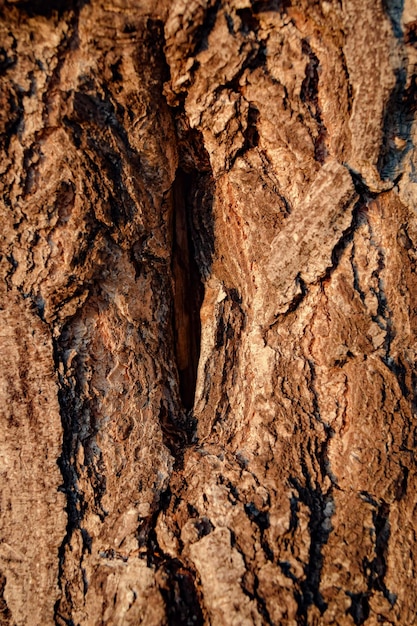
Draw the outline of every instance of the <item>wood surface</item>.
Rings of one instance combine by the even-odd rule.
[[[417,481],[416,476],[417,226],[416,123],[417,4],[412,0],[53,0],[0,0],[0,280],[0,624],[22,626],[170,625],[261,626],[417,624]]]

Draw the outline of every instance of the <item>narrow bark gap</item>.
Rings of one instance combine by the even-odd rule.
[[[413,147],[412,130],[416,108],[416,80],[404,58],[402,66],[395,70],[396,81],[390,96],[386,103],[383,126],[383,139],[378,161],[378,167],[382,180],[397,182],[403,176],[403,161]],[[383,7],[391,22],[392,30],[400,45],[409,45],[414,43],[413,25],[406,25],[404,33],[402,22],[404,7],[404,0],[383,0]]]
[[[291,478],[290,482],[297,491],[299,500],[310,509],[310,519],[309,524],[310,540],[309,559],[304,568],[305,577],[300,583],[300,592],[297,600],[298,604],[297,619],[299,624],[307,624],[309,607],[315,605],[323,616],[328,607],[328,604],[320,591],[320,583],[323,564],[323,547],[328,541],[332,528],[330,520],[334,512],[334,502],[331,488],[328,493],[324,493],[319,485],[313,486],[308,470],[304,466],[303,471],[306,482],[304,487],[297,479]]]
[[[156,510],[151,516],[141,519],[138,534],[138,541],[139,549],[144,557],[145,553],[148,567],[155,570],[158,587],[165,605],[167,626],[201,626],[205,623],[204,616],[204,603],[198,578],[195,571],[186,561],[182,562],[179,558],[174,558],[165,552],[159,544],[157,534],[155,529],[158,516],[160,511]],[[169,489],[161,495],[160,510],[164,510],[168,508],[171,497],[171,493]]]
[[[79,11],[84,5],[89,4],[89,0],[50,0],[46,2],[43,0],[21,0],[14,3],[20,11],[24,12],[30,17],[35,17],[39,15],[48,19],[51,19],[55,15],[61,18],[61,16],[70,11],[75,9]]]
[[[319,76],[321,69],[319,60],[306,39],[302,41],[303,54],[310,58],[306,67],[304,80],[301,87],[300,98],[306,105],[310,114],[317,124],[317,136],[313,137],[314,145],[315,158],[319,163],[323,164],[328,156],[327,145],[326,147],[327,130],[322,118],[322,113],[319,101]]]
[[[351,615],[356,626],[360,626],[368,619],[370,611],[369,601],[368,594],[363,592],[357,593],[345,592],[351,599],[351,605],[348,609],[346,613]]]
[[[198,186],[205,182],[196,170],[186,172],[179,167],[173,187],[173,236],[172,271],[174,286],[174,328],[175,350],[179,380],[179,388],[182,404],[186,410],[190,411],[194,404],[198,365],[200,353],[201,333],[200,311],[204,297],[203,274],[207,273],[208,267],[204,272],[203,266],[207,265],[201,257],[204,253],[204,234],[192,215],[197,211],[194,203],[198,202]],[[211,255],[209,250],[209,262],[211,262]]]
[[[384,596],[393,607],[398,597],[388,589],[385,582],[385,578],[387,571],[387,559],[389,542],[391,534],[390,522],[389,521],[390,507],[386,502],[382,501],[373,513],[374,533],[375,542],[374,546],[375,552],[374,560],[366,562],[366,570],[369,571],[368,585],[370,594],[373,590],[382,592]]]
[[[291,0],[251,0],[252,9],[255,14],[265,12],[271,11],[284,12],[291,4]]]
[[[5,589],[7,580],[5,575],[0,571],[0,626],[7,626],[13,623],[12,619],[12,615],[10,610],[5,599],[4,594]]]
[[[165,584],[160,585],[160,591],[166,606],[167,626],[175,626],[179,625],[190,626],[202,626],[205,622],[195,574],[192,570],[186,567],[179,559],[169,558],[163,562],[159,569],[161,570],[161,577]]]
[[[71,595],[66,592],[67,581],[65,571],[66,552],[70,546],[74,533],[80,529],[83,543],[82,553],[91,552],[91,538],[86,530],[82,528],[83,519],[87,509],[90,505],[102,522],[106,515],[100,501],[106,490],[106,480],[104,468],[100,467],[102,463],[101,453],[95,445],[95,436],[99,428],[92,418],[89,406],[80,400],[82,393],[82,364],[78,363],[79,356],[74,358],[75,376],[69,375],[66,355],[73,345],[72,336],[77,315],[64,327],[61,334],[54,342],[54,358],[58,374],[58,397],[60,408],[63,432],[62,452],[57,462],[62,475],[62,483],[59,488],[66,496],[67,528],[58,552],[59,561],[57,582],[61,593],[54,606],[54,619],[56,624],[73,624],[69,616],[73,608]],[[84,494],[79,488],[79,476],[75,459],[81,445],[84,449],[88,477],[93,490],[93,503],[88,505]],[[82,574],[84,596],[87,591],[86,580],[81,558],[80,567]]]
[[[399,39],[403,38],[402,18],[403,13],[404,9],[404,0],[383,0],[382,5],[384,10],[388,16],[391,22],[393,32],[395,36]]]
[[[221,0],[216,0],[212,6],[209,6],[206,10],[205,18],[201,26],[197,28],[194,36],[195,46],[194,50],[193,55],[196,56],[201,52],[208,49],[208,39],[210,34],[213,29],[216,22],[218,12],[220,8],[221,4]]]
[[[398,176],[402,177],[402,164],[406,155],[412,148],[413,144],[411,135],[413,122],[413,114],[415,110],[415,95],[416,91],[415,80],[412,80],[407,88],[407,69],[402,67],[396,70],[396,82],[385,109],[383,128],[383,139],[378,160],[378,170],[383,181],[397,182]]]

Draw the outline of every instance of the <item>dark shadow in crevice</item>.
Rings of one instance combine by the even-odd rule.
[[[158,535],[155,529],[160,511],[167,511],[171,498],[171,492],[169,488],[161,494],[160,509],[145,518],[139,518],[139,525],[137,539],[142,558],[146,558],[147,566],[155,571],[155,578],[165,606],[167,626],[201,626],[205,625],[204,614],[204,601],[196,573],[189,564],[171,556],[165,552],[158,542]]]
[[[198,365],[200,354],[201,332],[200,311],[204,297],[204,282],[210,277],[214,250],[214,234],[213,203],[215,185],[209,157],[201,132],[191,128],[183,107],[179,106],[175,111],[175,118],[179,163],[172,189],[172,258],[171,267],[173,282],[173,327],[174,347],[178,373],[179,393],[183,408],[191,415],[194,404]]]
[[[399,39],[403,37],[403,33],[401,21],[404,8],[404,0],[382,0],[382,4],[385,11],[390,19],[394,35]]]
[[[194,170],[185,171],[179,167],[173,187],[173,245],[172,256],[174,331],[174,341],[179,379],[179,390],[183,406],[188,412],[193,408],[200,353],[201,333],[200,311],[204,296],[203,279],[210,275],[214,243],[212,210],[213,192],[213,183],[211,173]]]
[[[383,126],[383,137],[378,162],[378,170],[383,180],[391,181],[397,183],[403,174],[402,165],[407,154],[413,147],[411,132],[417,105],[417,78],[413,75],[409,81],[406,59],[402,66],[395,70],[396,81],[385,108]],[[413,44],[416,38],[415,33],[415,23],[407,25],[404,33],[402,23],[402,16],[404,8],[404,0],[383,0],[383,7],[391,22],[393,33],[401,45]]]
[[[249,8],[236,9],[236,13],[240,19],[241,23],[241,27],[240,29],[243,34],[247,34],[251,32],[257,32],[259,28],[259,21],[254,12],[254,11]]]
[[[176,626],[181,625],[188,626],[201,626],[205,623],[198,590],[195,573],[184,565],[179,559],[172,558],[168,558],[160,565],[161,574],[160,578],[167,582],[160,586],[160,592],[165,603],[167,622],[168,626]]]
[[[415,76],[406,89],[407,72],[405,68],[399,68],[396,72],[396,82],[386,106],[383,125],[383,137],[378,162],[378,170],[383,180],[395,182],[402,176],[401,167],[405,157],[412,147],[411,131],[414,118],[414,114],[417,107],[417,85]]]
[[[277,11],[282,12],[291,5],[291,0],[251,0],[252,7],[254,14],[259,13],[271,11]]]
[[[1,571],[0,574],[0,625],[5,626],[13,623],[12,618],[12,614],[7,604],[4,594],[7,580],[5,575]]]
[[[369,600],[369,596],[368,592],[354,593],[348,591],[346,593],[351,599],[351,605],[346,612],[346,613],[351,615],[354,622],[355,626],[361,626],[368,619],[370,612]]]
[[[197,28],[193,36],[195,42],[195,47],[193,52],[193,56],[197,56],[201,51],[207,50],[208,46],[208,38],[216,23],[217,15],[221,5],[221,0],[216,0],[214,5],[207,9],[205,17],[202,24]]]
[[[19,9],[30,17],[34,17],[38,15],[48,18],[48,19],[52,17],[57,13],[59,18],[66,12],[75,10],[79,11],[84,5],[89,4],[89,0],[21,0],[13,4]]]
[[[318,97],[319,89],[319,75],[321,70],[319,59],[314,53],[308,41],[305,38],[302,42],[302,48],[303,54],[309,58],[305,73],[305,77],[302,84],[300,95],[301,99],[306,105],[310,114],[317,124],[317,136],[313,138],[314,142],[315,158],[319,163],[323,164],[328,156],[327,145],[326,147],[327,130],[322,118],[322,112],[320,106]]]
[[[324,560],[323,549],[328,542],[332,528],[331,519],[335,510],[332,486],[326,494],[322,490],[319,484],[313,485],[309,472],[303,460],[302,465],[305,481],[303,485],[297,478],[291,477],[290,482],[297,492],[295,498],[310,509],[310,517],[308,527],[310,535],[309,559],[304,568],[304,578],[299,581],[299,589],[296,593],[296,599],[298,604],[297,619],[297,624],[307,624],[309,608],[315,605],[323,616],[328,606],[320,590],[321,574]],[[322,445],[318,459],[323,469],[323,474],[327,474],[331,478],[330,474],[326,470],[325,446]],[[294,509],[295,521],[295,529],[298,525],[298,506]]]

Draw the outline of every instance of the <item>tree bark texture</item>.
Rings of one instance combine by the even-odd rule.
[[[1,260],[0,624],[15,625],[331,625],[417,624],[416,340],[417,336],[417,185],[415,145],[417,6],[413,0],[51,0],[4,0],[0,3]]]

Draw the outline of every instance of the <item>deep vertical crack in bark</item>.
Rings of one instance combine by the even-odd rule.
[[[0,626],[12,626],[13,622],[12,615],[9,609],[6,601],[4,597],[4,593],[6,582],[6,578],[2,572],[0,572]]]
[[[305,485],[301,485],[297,480],[291,479],[291,482],[298,493],[299,501],[308,507],[310,514],[309,524],[310,542],[308,562],[304,565],[304,578],[298,582],[300,592],[296,595],[298,604],[297,623],[301,625],[308,625],[308,616],[309,606],[316,605],[322,615],[328,607],[320,591],[321,574],[323,565],[323,547],[328,541],[332,528],[331,519],[335,510],[335,505],[333,497],[333,484],[325,494],[319,483],[314,486],[306,466],[303,462],[303,470],[305,477]]]
[[[186,174],[182,169],[178,169],[173,188],[173,236],[172,269],[174,288],[174,326],[175,348],[178,369],[180,394],[183,405],[186,410],[191,410],[194,404],[194,400],[200,351],[201,332],[200,311],[203,299],[204,289],[195,255],[195,242],[192,237],[191,222],[191,216],[192,206],[189,199],[192,183],[192,174]]]

